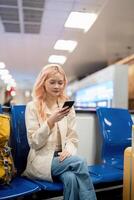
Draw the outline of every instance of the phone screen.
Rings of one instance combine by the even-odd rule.
[[[68,101],[65,101],[63,106],[64,107],[62,108],[67,107],[71,108],[73,106],[74,102],[75,101],[70,101],[72,100]]]

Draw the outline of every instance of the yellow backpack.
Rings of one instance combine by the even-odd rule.
[[[11,153],[11,149],[8,145],[9,140],[10,136],[10,117],[4,114],[0,114],[0,184],[5,185],[5,184],[9,184],[15,172],[14,164],[13,161]]]

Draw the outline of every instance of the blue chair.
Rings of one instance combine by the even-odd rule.
[[[123,170],[118,169],[113,167],[106,164],[100,163],[102,164],[98,164],[91,166],[89,166],[89,172],[91,175],[91,177],[94,175],[98,181],[96,181],[96,184],[103,183],[111,182],[122,181],[123,179]]]
[[[123,160],[124,150],[126,147],[131,145],[131,134],[132,120],[130,115],[127,109],[109,108],[100,107],[95,111],[97,111],[97,115],[99,123],[100,129],[100,133],[102,136],[102,163],[97,165],[91,166],[89,168],[90,173],[102,177],[102,182],[107,182],[118,181],[123,180]]]
[[[130,113],[129,112],[127,109],[111,108],[104,107],[101,107],[97,108],[97,114],[100,128],[100,132],[102,136],[103,143],[102,148],[102,162],[105,163],[109,164],[117,168],[122,169],[123,169],[124,149],[125,151],[126,147],[131,146],[131,136],[132,124],[133,124]]]
[[[9,186],[0,186],[0,200],[3,200],[15,198],[22,196],[29,195],[35,192],[39,191],[39,186],[36,184],[24,178],[22,178],[18,176],[19,177],[15,177],[12,181]]]
[[[0,113],[2,113],[2,108],[0,103]]]
[[[10,199],[20,197],[18,196],[30,195],[32,193],[39,191],[40,189],[38,185],[27,179],[19,176],[19,173],[11,182],[10,184],[6,186],[1,186],[0,184],[0,200]],[[2,108],[0,106],[0,112],[2,112]],[[11,142],[12,144],[12,141]]]

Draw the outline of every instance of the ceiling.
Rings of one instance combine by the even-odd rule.
[[[15,80],[22,87],[31,87],[37,75],[43,66],[48,63],[48,57],[53,54],[67,56],[67,60],[63,66],[67,74],[70,81],[79,78],[79,79],[87,75],[107,66],[107,65],[127,56],[134,53],[134,0],[33,0],[0,0],[0,62],[4,62]],[[85,34],[82,30],[66,28],[65,29],[64,24],[68,17],[71,11],[96,12],[99,16],[89,31]],[[73,40],[79,41],[77,47],[71,54],[65,51],[54,50],[53,48],[55,43],[58,39]]]

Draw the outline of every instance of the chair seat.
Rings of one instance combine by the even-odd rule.
[[[59,182],[52,182],[40,180],[34,180],[35,183],[38,184],[39,187],[44,190],[51,191],[62,191],[63,189],[63,184]]]
[[[96,165],[90,166],[88,167],[89,171],[89,174],[90,172],[91,176],[93,175],[98,176],[98,178],[102,181],[100,182],[105,182],[118,181],[123,180],[123,170],[118,169],[106,164],[100,164]]]
[[[52,182],[40,180],[34,180],[34,182],[38,184],[41,189],[49,191],[62,191],[63,189],[63,184],[60,182]],[[90,176],[93,183],[93,184],[97,184],[101,182],[102,182],[102,176],[98,176],[97,174],[97,176],[93,174],[90,175]]]
[[[14,198],[21,196],[27,195],[40,190],[38,185],[34,183],[33,182],[21,177],[15,177],[12,181],[9,186],[0,186],[0,200],[2,200]]]
[[[59,182],[53,182],[38,180],[33,181],[38,184],[41,189],[51,191],[62,191],[63,189],[63,184]],[[89,171],[91,180],[92,180],[92,182],[95,186],[95,184],[99,184],[99,183],[103,182],[103,178],[102,174],[97,175],[93,173],[90,173],[90,166],[88,166]]]
[[[93,185],[94,185],[98,184],[102,182],[102,178],[104,178],[102,176],[98,176],[93,174],[90,174],[90,177],[92,181]]]
[[[116,159],[118,158],[111,160],[107,160],[107,164],[113,167],[118,169],[123,170],[124,160],[124,159],[121,155],[120,158]]]

